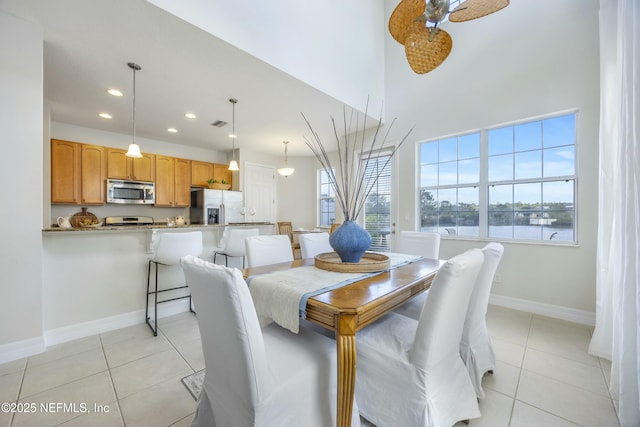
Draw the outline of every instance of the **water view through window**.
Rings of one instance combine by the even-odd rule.
[[[438,231],[445,235],[469,236],[482,238],[569,242],[575,242],[575,200],[576,190],[575,145],[576,113],[557,116],[421,143],[420,148],[420,185],[419,198],[421,231]]]

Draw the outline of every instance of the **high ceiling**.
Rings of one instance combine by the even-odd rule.
[[[136,136],[223,151],[231,148],[232,106],[228,98],[237,98],[235,127],[237,136],[236,147],[282,156],[284,140],[289,140],[289,155],[311,155],[302,137],[311,135],[301,115],[303,111],[321,135],[332,135],[329,116],[342,113],[343,103],[207,33],[142,0],[113,1],[61,0],[1,0],[0,8],[10,13],[41,25],[44,33],[44,97],[49,102],[53,121],[128,135],[132,135],[132,100],[133,72],[126,64],[133,61],[143,67],[136,75]],[[106,93],[107,88],[116,88],[125,93],[123,97],[114,97]],[[229,124],[221,128],[210,126],[217,119]],[[101,112],[108,112],[113,118],[107,121],[97,115]],[[183,116],[189,111],[198,117],[191,121]],[[176,128],[178,133],[168,133],[168,127]]]

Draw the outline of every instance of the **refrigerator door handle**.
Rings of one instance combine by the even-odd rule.
[[[219,211],[219,224],[224,225],[226,225],[225,210],[225,208],[224,204],[220,204]]]

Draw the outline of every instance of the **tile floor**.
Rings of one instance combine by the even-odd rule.
[[[28,358],[0,365],[0,402],[11,402],[20,413],[0,412],[0,427],[16,426],[130,426],[189,426],[197,404],[179,379],[204,367],[204,363],[196,318],[189,312],[162,319],[158,336],[154,338],[145,323],[51,347],[47,352]],[[484,383],[487,397],[480,404],[482,417],[471,421],[471,427],[576,427],[614,427],[619,425],[608,389],[609,362],[588,355],[586,351],[592,330],[588,327],[494,306],[490,306],[487,320],[497,358],[497,367],[494,375],[485,376]]]

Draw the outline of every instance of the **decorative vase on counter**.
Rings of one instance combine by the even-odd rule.
[[[350,220],[345,222],[330,235],[330,244],[339,256],[342,262],[358,263],[362,256],[371,245],[371,235],[356,222]]]

